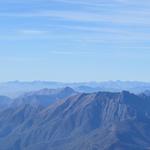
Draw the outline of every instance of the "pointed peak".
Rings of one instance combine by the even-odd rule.
[[[125,90],[121,92],[121,95],[125,96],[130,95],[132,94],[128,91],[125,91]]]
[[[62,89],[62,91],[71,92],[75,92],[73,88],[69,87],[66,87]]]

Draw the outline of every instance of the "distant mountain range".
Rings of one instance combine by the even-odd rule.
[[[26,93],[15,99],[10,99],[6,97],[0,97],[0,106],[5,107],[0,112],[0,149],[3,150],[146,150],[150,149],[150,97],[148,93],[134,94],[126,91],[118,92],[106,92],[80,93],[73,90],[72,88],[68,87],[54,90],[48,89]]]
[[[37,91],[30,92],[23,94],[24,95],[17,97],[19,98],[14,99],[14,105],[17,106],[15,105],[19,106],[24,104],[24,105],[26,104],[41,106],[45,107],[57,101],[62,99],[67,98],[76,94],[78,93],[71,88],[67,87],[66,88],[52,89],[44,89]]]
[[[25,82],[16,81],[12,81],[10,82],[0,83],[0,95],[3,95],[11,97],[17,97],[27,92],[40,90],[45,88],[52,89],[59,88],[70,87],[79,92],[84,92],[89,93],[101,91],[118,92],[122,92],[120,91],[126,90],[136,94],[139,93],[141,93],[145,91],[150,91],[150,83],[143,82],[139,82],[133,81],[134,82],[128,81],[116,81],[98,82],[92,82],[74,83],[70,83],[52,82],[41,81]]]

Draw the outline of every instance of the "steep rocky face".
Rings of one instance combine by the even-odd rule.
[[[125,91],[119,93],[100,92],[88,94],[78,94],[70,97],[64,100],[58,101],[53,104],[46,107],[37,107],[29,105],[24,106],[20,107],[16,110],[8,109],[1,113],[0,118],[0,124],[1,128],[0,133],[0,147],[2,147],[6,150],[12,149],[17,150],[39,150],[43,149],[48,150],[91,150],[137,150],[147,150],[150,146],[150,97],[146,96],[138,96]],[[3,128],[7,126],[7,129]],[[2,116],[5,114],[5,117]]]

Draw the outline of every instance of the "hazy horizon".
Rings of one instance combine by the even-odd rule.
[[[9,80],[7,81],[0,81],[0,83],[7,83],[11,82],[9,83],[14,82],[30,82],[28,83],[33,82],[47,82],[62,83],[95,83],[110,82],[137,82],[146,83],[150,83],[150,81],[142,81],[138,80],[140,81],[136,80],[110,80],[96,81],[91,81],[93,80],[89,81],[62,81],[48,80]]]

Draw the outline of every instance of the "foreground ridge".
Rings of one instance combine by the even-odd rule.
[[[20,99],[16,99],[12,105],[5,108],[4,110],[0,112],[0,147],[2,147],[6,150],[39,150],[43,149],[48,150],[93,150],[142,150],[150,148],[150,97],[144,94],[136,95],[126,91],[114,93],[112,92],[79,93],[78,93],[68,87],[57,92],[55,90],[55,95],[58,99],[58,94],[63,91],[68,92],[59,100],[54,99],[54,103],[44,103],[44,98],[42,103],[35,104],[35,103],[39,101],[34,100],[34,105],[30,102],[17,105],[17,102],[23,101],[21,96]],[[53,95],[54,97],[54,92],[47,90],[40,92],[39,93]],[[26,99],[25,96],[33,96],[36,92],[24,95],[23,99]],[[42,105],[43,103],[48,105]],[[35,95],[34,99],[36,99]]]

